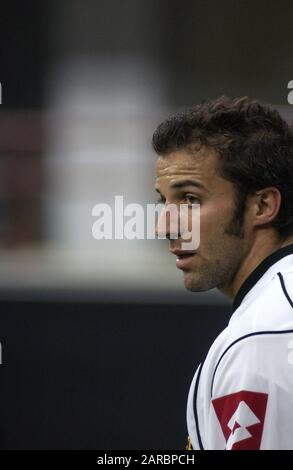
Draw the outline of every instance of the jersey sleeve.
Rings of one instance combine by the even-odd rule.
[[[242,450],[273,449],[293,449],[293,362],[292,358],[293,338],[293,331],[285,332],[260,332],[238,340],[224,351],[215,367],[211,389],[211,398],[208,419],[208,448],[213,449]]]

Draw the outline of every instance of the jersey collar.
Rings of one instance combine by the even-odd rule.
[[[262,261],[252,273],[248,277],[241,286],[234,299],[233,304],[233,313],[238,308],[247,294],[271,266],[284,257],[293,254],[293,244],[289,245],[281,248],[274,252]]]

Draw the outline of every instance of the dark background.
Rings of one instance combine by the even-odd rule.
[[[0,417],[1,449],[183,449],[186,443],[187,435],[185,419],[187,394],[197,362],[204,356],[211,342],[226,324],[230,310],[224,307],[191,306],[171,304],[85,303],[1,302],[0,328],[3,351],[3,362],[0,371],[1,409]]]

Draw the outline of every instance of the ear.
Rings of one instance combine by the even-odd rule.
[[[275,187],[269,187],[258,191],[255,193],[254,202],[254,226],[260,226],[265,225],[271,223],[276,217],[280,209],[281,203],[281,194],[279,190]]]

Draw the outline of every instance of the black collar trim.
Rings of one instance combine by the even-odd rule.
[[[239,307],[247,293],[251,290],[258,281],[265,273],[271,266],[284,257],[293,254],[293,244],[289,245],[281,248],[274,252],[262,261],[252,273],[248,277],[241,286],[233,301],[233,312]]]

